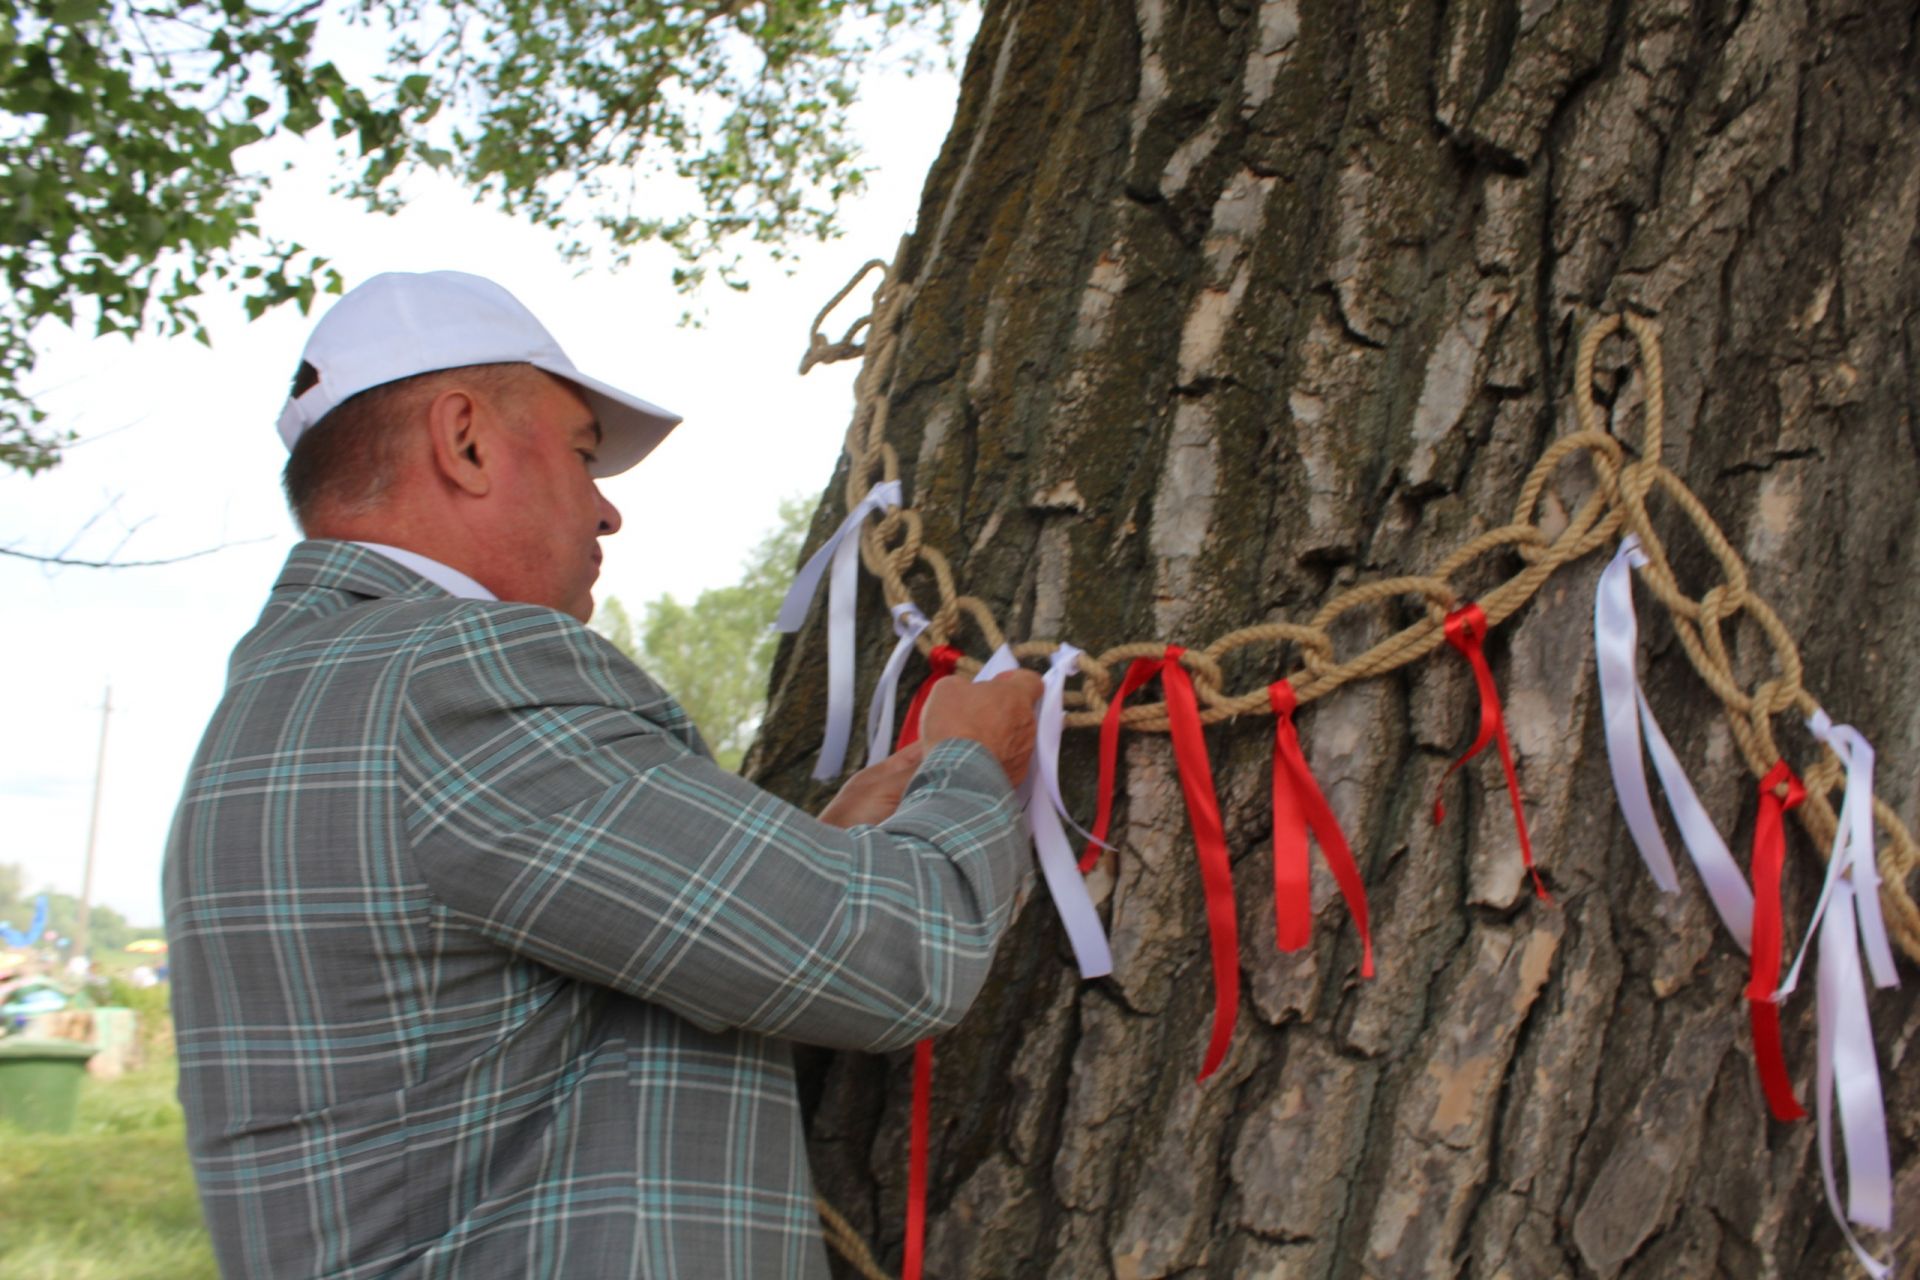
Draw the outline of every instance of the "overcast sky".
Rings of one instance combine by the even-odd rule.
[[[277,493],[284,452],[273,427],[312,319],[285,307],[249,325],[236,304],[212,299],[204,309],[214,343],[50,334],[32,383],[57,424],[84,436],[57,469],[32,479],[0,470],[0,546],[85,557],[162,558],[224,543],[244,543],[184,564],[140,570],[46,569],[0,557],[0,657],[8,686],[0,745],[0,863],[23,864],[31,887],[80,892],[104,690],[113,686],[93,897],[141,924],[159,921],[158,873],[167,826],[195,742],[220,693],[228,650],[252,622],[296,534]],[[456,268],[492,275],[530,305],[582,370],[684,414],[686,421],[643,465],[605,484],[625,528],[609,542],[598,598],[615,593],[631,606],[669,590],[683,597],[735,580],[744,555],[772,523],[779,498],[825,488],[850,414],[852,362],[795,374],[811,317],[864,259],[891,257],[899,236],[910,229],[921,184],[950,123],[958,86],[950,74],[876,77],[863,86],[857,128],[874,173],[869,190],[846,210],[846,238],[805,248],[797,276],[759,268],[750,294],[710,289],[705,328],[681,329],[666,254],[642,254],[621,274],[563,264],[550,237],[476,206],[451,184],[422,183],[399,217],[372,216],[328,195],[327,151],[303,153],[263,206],[261,224],[329,255],[350,286],[380,271]],[[865,308],[849,306],[831,336]]]

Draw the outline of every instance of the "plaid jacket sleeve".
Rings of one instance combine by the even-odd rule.
[[[979,989],[1027,862],[1012,792],[995,759],[977,743],[950,740],[931,749],[894,815],[878,827],[832,828],[716,765],[662,720],[684,719],[653,683],[603,639],[563,615],[534,607],[458,609],[423,647],[407,682],[399,755],[410,838],[422,877],[458,925],[567,974],[656,1002],[708,1030],[734,1027],[827,1046],[877,1050],[900,1047],[959,1021]]]

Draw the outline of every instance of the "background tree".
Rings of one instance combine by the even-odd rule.
[[[258,5],[232,0],[0,0],[0,279],[0,464],[31,471],[53,464],[69,434],[47,422],[26,393],[37,325],[50,320],[128,334],[146,327],[205,338],[195,302],[207,289],[240,291],[251,313],[342,287],[319,251],[278,240],[255,217],[268,177],[249,148],[272,137],[325,131],[338,141],[345,190],[378,210],[398,207],[404,177],[418,168],[446,171],[504,209],[553,230],[573,256],[605,248],[617,262],[640,241],[662,240],[680,253],[677,281],[691,287],[713,266],[729,284],[744,287],[730,254],[743,239],[772,246],[777,256],[799,239],[832,235],[836,202],[861,186],[861,169],[845,123],[858,72],[903,29],[950,35],[958,0],[646,0],[611,6],[556,0],[388,0],[372,3]]]
[[[771,627],[794,571],[812,502],[796,498],[781,503],[777,523],[748,555],[740,583],[702,591],[690,606],[668,593],[644,604],[638,628],[618,598],[608,598],[596,615],[595,626],[677,697],[723,766],[736,771],[764,711],[769,671],[778,636]]]
[[[63,938],[73,938],[78,925],[79,903],[77,896],[45,889],[28,890],[25,870],[16,864],[0,864],[0,921],[10,922],[17,929],[25,930],[34,917],[36,897],[44,891],[48,899],[47,932]],[[92,948],[96,954],[117,951],[139,936],[159,936],[159,926],[142,927],[134,925],[115,909],[96,903],[90,910],[89,927]]]
[[[1573,346],[1587,322],[1624,306],[1659,318],[1667,352],[1667,462],[1705,499],[1802,646],[1808,687],[1879,746],[1892,799],[1912,823],[1919,722],[1920,527],[1920,35],[1907,0],[1807,0],[1803,3],[1348,0],[1110,4],[991,0],[968,62],[959,112],[899,264],[913,291],[888,392],[889,433],[928,536],[1016,637],[1203,642],[1248,622],[1301,619],[1351,583],[1422,571],[1507,512],[1544,444],[1570,429]],[[1268,721],[1208,731],[1234,861],[1245,979],[1239,1034],[1219,1076],[1194,1085],[1209,1020],[1205,917],[1166,739],[1128,736],[1118,860],[1093,880],[1117,953],[1113,978],[1080,984],[1046,902],[1028,900],[974,1014],[938,1049],[929,1276],[1829,1276],[1853,1268],[1819,1190],[1812,1125],[1769,1122],[1747,1046],[1743,965],[1694,879],[1673,899],[1653,889],[1612,807],[1589,654],[1597,555],[1564,572],[1493,640],[1535,838],[1558,908],[1531,899],[1495,768],[1471,767],[1438,828],[1427,815],[1443,771],[1475,729],[1473,680],[1452,654],[1339,690],[1304,713],[1301,730],[1370,884],[1380,975],[1360,981],[1355,933],[1338,905],[1319,912],[1311,949],[1286,957],[1272,947]],[[903,1218],[908,1061],[825,1054],[804,1070],[821,1189],[896,1261]],[[1655,611],[1646,618],[1648,693],[1736,850],[1750,837],[1754,790],[1724,724]],[[750,771],[805,799],[823,695],[819,612],[776,663],[773,701]],[[1872,997],[1901,1197],[1897,1244],[1913,1251],[1920,1076],[1902,1066],[1920,1024],[1909,983]],[[1643,381],[1621,345],[1604,350],[1616,433],[1637,441]],[[1806,920],[1822,865],[1795,830],[1788,877],[1789,920]],[[1785,1018],[1802,1099],[1812,1094],[1813,1001],[1802,994]],[[1355,653],[1411,616],[1391,605],[1351,615],[1335,638]],[[1068,801],[1089,811],[1092,751],[1085,733],[1067,746]],[[1695,596],[1718,579],[1698,541],[1677,536],[1674,563]],[[1235,691],[1282,674],[1293,659],[1269,650],[1228,673]],[[891,636],[869,604],[861,667],[870,681]],[[1496,555],[1458,582],[1470,594],[1516,569]],[[1776,725],[1791,757],[1812,760],[1812,740],[1783,717]],[[843,511],[841,476],[828,487],[815,538]],[[1765,648],[1742,636],[1737,660],[1758,680]],[[1584,481],[1568,472],[1553,500],[1570,508]]]

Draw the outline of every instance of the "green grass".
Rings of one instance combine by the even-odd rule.
[[[85,1080],[75,1130],[67,1135],[25,1134],[0,1125],[0,1274],[11,1280],[200,1280],[217,1274],[200,1213],[185,1145],[183,1119],[174,1095],[175,1064],[171,1056],[157,1057],[148,1066],[113,1081]]]

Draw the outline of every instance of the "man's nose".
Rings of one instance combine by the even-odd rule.
[[[607,536],[618,532],[623,522],[618,509],[596,488],[596,495],[600,506],[599,536]]]

